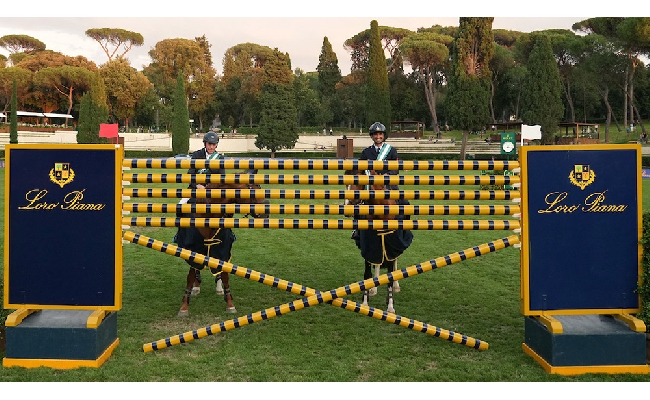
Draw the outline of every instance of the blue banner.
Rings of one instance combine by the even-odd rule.
[[[592,146],[576,147],[567,150],[560,147],[536,146],[522,151],[522,210],[525,214],[522,249],[522,266],[527,280],[521,281],[527,292],[528,311],[542,311],[579,310],[583,312],[601,309],[638,309],[639,303],[636,292],[639,275],[640,180],[639,175],[640,157],[638,149],[624,146],[615,150]]]
[[[5,250],[8,254],[7,276],[8,298],[4,301],[11,306],[24,305],[36,305],[29,308],[110,308],[120,304],[121,290],[121,250],[116,252],[116,229],[121,225],[117,217],[122,204],[116,200],[116,191],[121,192],[121,180],[116,180],[116,151],[114,146],[96,145],[96,150],[91,147],[22,148],[9,146],[7,176],[9,191],[6,195],[6,223],[8,227]]]

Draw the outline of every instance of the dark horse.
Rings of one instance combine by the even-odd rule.
[[[411,244],[413,237],[412,231],[406,230],[385,230],[354,230],[352,238],[361,252],[365,265],[364,280],[373,277],[372,267],[375,266],[375,276],[379,276],[379,268],[386,268],[388,272],[392,272],[396,269],[397,259]],[[356,205],[360,204],[385,206],[398,205],[398,201],[389,199],[351,200],[346,199],[345,205]],[[388,285],[386,304],[388,312],[395,313],[393,297],[393,292],[399,291],[399,282],[394,282]],[[400,215],[380,214],[382,215],[355,215],[355,219],[365,218],[369,220],[391,220],[408,218],[408,216]],[[388,189],[384,184],[374,184],[367,187],[360,185],[348,185],[347,190],[361,190],[366,189],[380,191]],[[362,305],[368,305],[368,296],[376,294],[376,290],[371,294],[372,289],[364,291]],[[364,171],[346,171],[346,175],[363,175]],[[370,171],[370,175],[376,176],[375,171]],[[409,204],[406,200],[401,202]]]
[[[174,240],[179,246],[195,252],[226,261],[230,261],[232,254],[232,246],[236,238],[234,232],[229,228],[191,227],[186,228],[179,228]],[[201,282],[200,271],[205,268],[206,264],[199,264],[186,260],[190,266],[186,280],[186,287],[181,306],[177,316],[189,316],[188,308],[192,294],[198,294]],[[232,313],[236,312],[229,286],[229,273],[220,270],[215,276],[215,281],[218,285],[223,287],[223,294],[227,312]],[[211,204],[215,205],[239,203],[266,204],[268,200],[262,199],[196,198],[196,204]],[[258,184],[224,184],[210,183],[205,185],[205,189],[260,189]],[[223,218],[233,216],[220,213],[195,213],[197,214],[181,215],[179,217],[212,218]],[[250,214],[254,218],[268,218],[268,215],[258,214]],[[246,174],[255,174],[258,170],[247,170]]]

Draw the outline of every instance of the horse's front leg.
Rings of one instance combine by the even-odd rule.
[[[200,292],[200,286],[202,281],[201,277],[201,273],[199,269],[195,269],[195,280],[192,287],[191,294],[193,296],[197,296]]]
[[[399,281],[395,281],[394,283],[393,281],[393,291],[394,293],[398,293],[399,291]],[[396,258],[393,265],[393,271],[397,271],[397,258]]]
[[[190,302],[190,298],[192,294],[192,289],[196,280],[196,269],[190,267],[186,279],[186,287],[185,292],[183,298],[181,307],[177,315],[180,317],[188,316],[189,312],[188,307]]]
[[[224,293],[224,289],[222,279],[221,272],[220,272],[215,275],[216,293],[218,295],[223,295]]]
[[[372,265],[366,260],[364,260],[364,264],[365,268],[364,273],[364,280],[365,280],[372,277]],[[369,290],[364,290],[362,300],[362,305],[363,305],[367,306],[371,290],[377,288],[373,288]]]
[[[394,288],[394,284],[397,282],[392,282],[387,285],[388,290],[386,302],[387,306],[387,311],[391,313],[395,313],[394,304],[393,294]],[[387,267],[388,273],[394,272],[396,263],[396,259],[392,261],[384,261]]]
[[[226,303],[226,312],[231,313],[236,313],[237,311],[233,303],[233,299],[230,291],[229,280],[229,274],[222,271],[221,274],[221,280],[223,283],[224,296],[224,300]]]
[[[380,265],[375,265],[374,268],[374,276],[375,278],[379,277],[380,273]],[[370,296],[374,296],[376,295],[378,291],[377,287],[375,287],[370,289],[369,294]]]

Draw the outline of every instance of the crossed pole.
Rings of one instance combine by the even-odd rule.
[[[343,296],[358,293],[365,290],[416,275],[505,248],[520,243],[518,235],[514,235],[470,248],[392,272],[324,292],[229,263],[218,259],[207,257],[201,254],[129,231],[125,231],[123,236],[125,240],[200,264],[207,265],[213,273],[223,271],[303,296],[308,296],[297,300],[216,324],[163,339],[143,345],[143,352],[158,350],[237,328],[325,302],[344,309],[385,321],[417,331],[480,350],[486,350],[489,345],[483,341],[388,312],[341,298]]]

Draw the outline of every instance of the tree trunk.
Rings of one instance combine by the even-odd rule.
[[[420,76],[424,83],[425,94],[430,113],[432,117],[432,121],[433,129],[435,133],[437,138],[441,138],[441,134],[438,121],[436,109],[436,94],[437,90],[435,80],[434,82],[433,74],[427,69],[424,73],[420,72]]]
[[[464,129],[463,134],[461,146],[460,159],[461,161],[466,159],[466,149],[468,138],[468,131]]]
[[[628,127],[627,120],[627,84],[630,73],[628,70],[628,67],[625,67],[625,80],[623,83],[623,92],[624,96],[623,97],[623,127],[624,125],[626,132]]]
[[[495,86],[493,81],[490,82],[491,86],[491,94],[490,101],[489,105],[491,114],[492,122],[495,123],[496,123],[495,114],[494,110],[493,101],[495,90]]]
[[[565,97],[569,106],[570,112],[570,122],[575,122],[575,112],[573,103],[570,91],[570,83],[567,79],[566,86],[563,83],[562,87],[565,93]]]
[[[634,103],[633,101],[632,103],[633,109],[636,115],[638,121],[643,133],[646,133],[644,126],[643,121],[640,116],[638,109]]]

